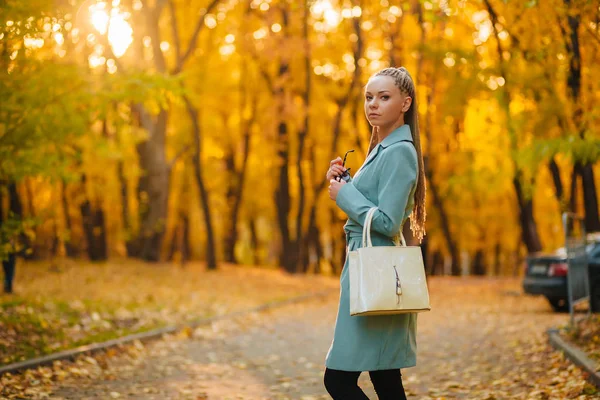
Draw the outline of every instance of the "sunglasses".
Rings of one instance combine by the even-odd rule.
[[[349,172],[351,168],[348,168],[347,170],[343,172],[343,174],[337,177],[339,182],[340,181],[343,180],[342,179],[347,182],[348,181],[350,176]],[[342,167],[345,167],[346,160],[349,153],[354,152],[353,148],[352,150],[347,151],[344,156],[343,161]]]

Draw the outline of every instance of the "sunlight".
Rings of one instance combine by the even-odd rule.
[[[317,18],[323,18],[325,26],[321,25],[321,29],[329,30],[334,28],[338,26],[343,16],[338,10],[334,8],[334,7],[329,0],[317,0],[310,8],[311,13]]]
[[[102,34],[106,34],[106,29],[109,22],[109,17],[107,13],[103,10],[96,6],[105,3],[100,3],[95,6],[90,6],[91,16],[91,21],[93,25],[98,32]]]
[[[133,40],[133,32],[132,28],[128,22],[129,13],[123,12],[118,7],[119,2],[113,1],[113,7],[110,13],[106,10],[108,4],[104,2],[99,2],[89,7],[91,23],[98,32],[103,35],[108,32],[108,40],[116,57],[121,57],[129,47]]]

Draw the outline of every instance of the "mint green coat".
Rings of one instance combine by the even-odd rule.
[[[392,237],[396,235],[413,209],[418,167],[417,156],[409,126],[405,124],[395,130],[373,149],[352,180],[340,188],[335,203],[350,217],[344,227],[347,240],[347,252],[361,247],[362,226],[369,209],[375,205],[379,208],[374,214],[372,222],[372,238],[374,246],[393,246]],[[367,371],[405,368],[416,366],[416,337],[417,313],[382,316],[349,316],[349,285],[348,260],[347,258],[340,277],[341,284],[340,299],[333,340],[326,358],[326,368],[348,371]]]

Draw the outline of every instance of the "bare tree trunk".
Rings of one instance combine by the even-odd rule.
[[[517,197],[517,200],[520,207],[519,217],[522,230],[522,239],[526,246],[529,253],[540,251],[542,248],[533,214],[533,202],[531,198],[527,199],[524,196],[520,179],[520,173],[519,171],[513,179],[513,183]]]
[[[305,50],[304,62],[305,84],[305,89],[303,95],[303,100],[305,111],[303,127],[298,134],[298,145],[296,165],[298,182],[299,182],[298,201],[298,210],[296,218],[296,242],[295,246],[298,250],[296,271],[306,272],[308,264],[308,256],[307,239],[303,227],[305,205],[306,201],[305,196],[305,184],[302,164],[304,159],[305,141],[309,130],[310,114],[311,84],[311,78],[312,72],[309,33],[308,25],[309,5],[305,0],[304,5],[302,23],[303,21],[303,35]]]
[[[584,139],[585,129],[586,131],[585,122],[582,118],[584,112],[581,99],[581,75],[582,61],[579,40],[580,14],[572,5],[572,0],[564,0],[567,13],[567,18],[570,31],[566,32],[561,26],[567,49],[570,54],[569,65],[569,71],[567,82],[570,97],[574,106],[574,110],[572,118],[581,138]],[[600,217],[598,211],[598,201],[592,165],[588,160],[585,165],[576,160],[576,169],[582,180],[586,230],[591,232],[594,231],[600,231]],[[576,197],[572,195],[572,200]]]
[[[298,258],[297,249],[290,237],[288,218],[291,206],[291,201],[289,181],[289,153],[290,149],[289,128],[285,119],[286,99],[286,88],[289,76],[290,65],[287,56],[280,60],[277,79],[279,83],[275,88],[275,97],[278,109],[277,113],[280,119],[278,123],[278,145],[277,158],[280,165],[278,182],[278,186],[275,192],[275,201],[277,212],[277,220],[281,236],[282,247],[279,262],[286,272],[291,273],[296,272]],[[282,40],[287,41],[289,38],[289,12],[286,4],[281,5],[282,27]]]
[[[236,168],[234,155],[232,150],[226,157],[226,165],[228,172],[232,177],[227,193],[228,204],[231,206],[230,217],[230,224],[224,235],[224,254],[226,262],[237,263],[235,255],[235,246],[238,236],[237,227],[243,196],[243,192],[250,150],[250,146],[251,132],[256,114],[257,100],[253,98],[251,118],[241,128],[243,132],[242,164],[240,168]],[[246,101],[242,100],[240,108],[240,121],[244,121],[243,115],[246,107]],[[245,70],[245,66],[242,67],[241,89],[242,93],[246,93],[242,83],[246,81]],[[247,96],[243,95],[243,99]]]
[[[560,175],[560,171],[558,165],[553,157],[549,162],[548,166],[552,177],[555,190],[555,196],[559,204],[560,209],[561,213],[566,210],[566,207],[564,199],[564,191],[562,181]]]
[[[570,193],[569,204],[569,208],[573,213],[577,213],[577,195],[579,172],[579,163],[574,164],[571,172]]]
[[[193,161],[194,175],[199,192],[201,204],[201,210],[204,216],[207,240],[206,256],[207,268],[211,270],[217,269],[217,265],[215,243],[209,204],[209,197],[205,187],[201,171],[201,129],[197,110],[188,98],[184,97],[188,113],[192,122],[194,139],[194,146]]]
[[[600,231],[600,222],[598,210],[598,201],[594,175],[593,166],[590,162],[581,167],[581,175],[583,190],[585,213],[585,221],[586,231],[591,232],[595,232]]]
[[[238,175],[235,164],[235,152],[233,145],[229,145],[224,156],[224,163],[228,177],[227,182],[226,199],[226,203],[229,209],[230,215],[226,229],[223,233],[224,255],[224,260],[229,263],[236,263],[235,254],[235,245],[237,241],[237,216],[232,215],[238,212],[235,207],[237,188],[240,184]]]

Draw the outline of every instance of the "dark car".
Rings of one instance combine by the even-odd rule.
[[[525,275],[523,282],[524,293],[535,295],[544,295],[548,300],[554,310],[563,312],[569,310],[567,279],[568,268],[566,252],[563,247],[550,254],[535,254],[527,257]],[[586,252],[589,268],[590,298],[590,305],[593,312],[600,312],[600,238],[597,236],[593,236],[586,248]]]

